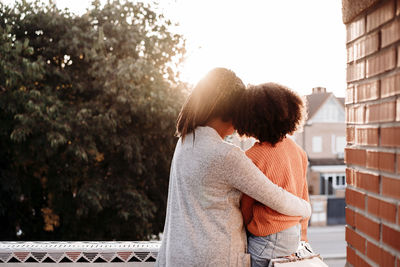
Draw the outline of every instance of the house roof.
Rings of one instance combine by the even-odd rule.
[[[313,116],[319,109],[323,104],[332,94],[333,93],[324,93],[320,92],[322,93],[314,93],[306,96],[307,102],[307,107],[308,119],[311,119]]]
[[[320,92],[318,93],[314,93],[306,96],[307,102],[307,111],[308,115],[307,119],[311,119],[317,112],[328,99],[332,96],[337,99],[340,104],[344,107],[345,105],[344,98],[339,98],[335,97],[332,93]]]

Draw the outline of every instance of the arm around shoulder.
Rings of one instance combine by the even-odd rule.
[[[288,192],[270,181],[253,163],[240,149],[235,147],[228,152],[222,163],[224,173],[222,174],[228,184],[258,201],[280,213],[290,216],[300,216],[304,218],[311,216],[311,207],[308,202]]]

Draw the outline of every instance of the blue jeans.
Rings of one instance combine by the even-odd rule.
[[[300,224],[294,226],[277,233],[266,236],[255,236],[248,232],[248,252],[251,256],[251,267],[267,267],[270,263],[270,259],[290,255],[296,252],[298,248],[300,241],[300,233],[301,229]]]

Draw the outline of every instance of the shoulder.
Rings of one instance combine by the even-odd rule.
[[[250,155],[260,153],[260,152],[268,150],[271,146],[270,144],[263,142],[265,143],[256,142],[252,147],[245,151],[246,155]]]
[[[231,162],[239,161],[246,157],[244,151],[237,146],[227,142],[220,140],[209,139],[200,144],[202,147],[203,154],[207,159],[216,163],[220,164],[224,170],[224,166],[235,164]]]
[[[291,147],[293,147],[293,149],[299,152],[303,155],[306,155],[306,153],[301,146],[296,143],[292,138],[288,137],[287,137],[283,140],[289,144],[290,144]]]
[[[308,165],[308,157],[306,153],[303,148],[299,145],[293,140],[291,138],[287,137],[287,142],[292,146],[294,151],[297,151],[297,155],[299,155],[300,156],[305,167]]]
[[[265,157],[269,157],[268,158],[272,156],[280,153],[281,148],[279,142],[276,146],[272,146],[270,143],[264,142],[262,143],[258,142],[256,143],[255,143],[253,147],[246,151],[246,155],[251,159],[254,161]]]
[[[223,164],[229,169],[235,169],[246,162],[246,161],[250,161],[249,157],[247,157],[244,151],[238,147],[234,145],[230,144],[227,144],[224,148],[225,154],[223,158]]]

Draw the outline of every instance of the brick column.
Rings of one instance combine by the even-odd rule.
[[[347,266],[395,266],[400,267],[400,0],[378,1],[359,1],[343,0],[343,18],[347,31],[347,82],[346,101],[347,147],[345,153],[345,160],[347,165],[346,176],[348,186],[346,190],[346,220]]]

